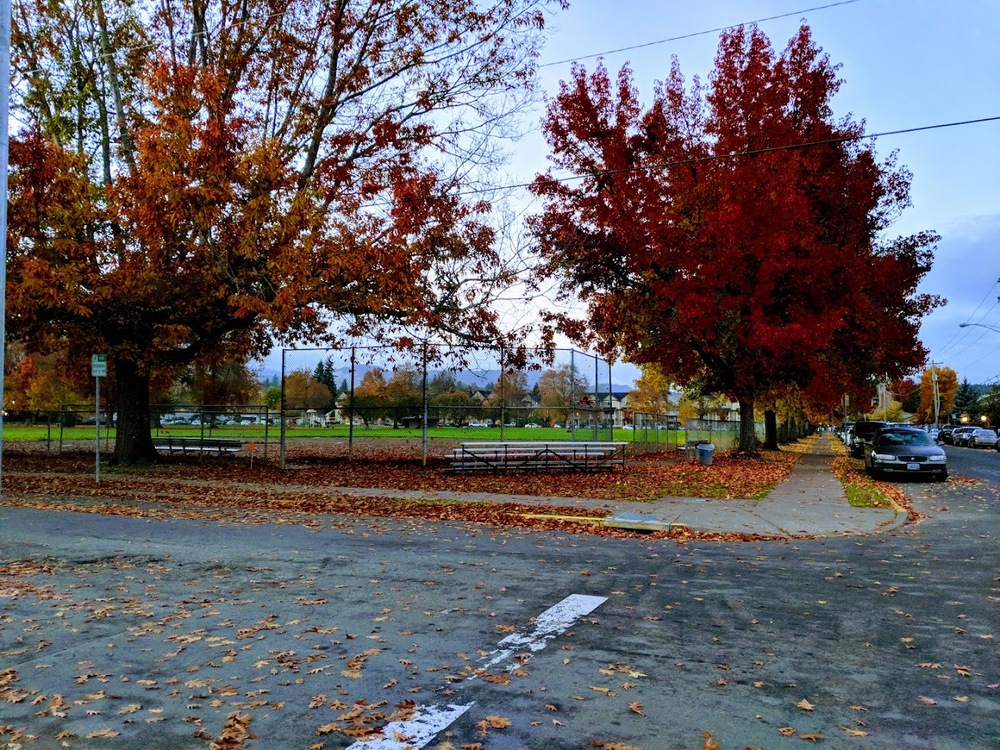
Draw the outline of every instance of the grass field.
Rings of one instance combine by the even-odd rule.
[[[428,434],[429,439],[441,439],[471,441],[493,441],[502,440],[533,441],[612,440],[626,442],[651,442],[669,444],[684,444],[685,432],[675,430],[647,430],[578,428],[575,432],[563,428],[541,427],[537,428],[515,427],[446,427],[430,427]],[[259,440],[277,441],[280,436],[280,426],[246,425],[229,425],[211,428],[188,425],[173,425],[153,430],[154,439],[159,436],[195,437],[204,436],[237,438],[249,441]],[[3,441],[26,443],[54,441],[75,442],[94,439],[95,425],[67,427],[39,425],[29,426],[4,424]],[[383,438],[420,439],[424,435],[420,428],[393,428],[389,426],[372,426],[354,425],[353,438]],[[329,427],[290,426],[286,428],[286,439],[315,438],[330,438],[347,439],[351,433],[349,425],[343,424]],[[114,440],[116,430],[102,427],[100,432],[102,439]]]

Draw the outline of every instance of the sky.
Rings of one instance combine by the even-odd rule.
[[[1000,26],[1000,0],[651,0],[570,0],[570,8],[549,20],[550,37],[539,61],[542,89],[553,96],[576,60],[592,71],[599,55],[613,75],[627,62],[644,103],[648,105],[655,81],[664,78],[675,55],[688,82],[696,75],[706,81],[713,65],[721,28],[755,21],[779,52],[804,21],[811,26],[814,41],[841,69],[842,87],[833,101],[835,116],[864,120],[868,134],[924,129],[878,137],[875,148],[882,158],[896,150],[899,162],[913,172],[912,205],[892,230],[895,236],[931,229],[941,235],[933,267],[918,291],[941,296],[948,302],[923,320],[920,336],[933,362],[974,383],[1000,383],[1000,120],[947,127],[934,127],[1000,116],[1000,48],[995,39]],[[517,145],[506,175],[509,184],[525,184],[547,168],[546,147],[538,126],[545,107],[540,105],[536,114],[525,117],[526,134]],[[614,381],[628,381],[633,371],[626,369]]]

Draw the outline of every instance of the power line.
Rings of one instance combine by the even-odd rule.
[[[543,68],[625,52],[698,37],[716,33],[753,24],[758,24],[790,17],[814,11],[823,10],[839,6],[853,4],[859,0],[842,0],[841,2],[837,2],[743,22],[685,34],[654,41],[576,57],[540,64],[536,67]]]
[[[561,177],[549,177],[553,182],[569,182],[596,176],[610,176],[637,172],[661,170],[679,166],[774,153],[825,145],[832,145],[940,129],[1000,121],[1000,115],[989,117],[929,125],[872,133],[838,137],[722,154],[714,154],[686,159],[681,159],[614,170],[602,170],[586,175],[572,175]],[[524,189],[532,185],[533,181],[496,186],[489,188],[474,188],[453,193],[457,196],[473,195],[500,190]],[[384,205],[379,202],[368,206]]]

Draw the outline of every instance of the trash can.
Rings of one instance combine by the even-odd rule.
[[[708,443],[703,443],[696,446],[698,460],[700,464],[707,466],[712,465],[712,459],[715,448],[714,444]]]

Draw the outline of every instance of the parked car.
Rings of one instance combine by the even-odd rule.
[[[992,448],[997,448],[997,433],[990,429],[986,428],[974,428],[965,440],[965,443],[968,447],[977,448],[981,447]]]
[[[837,429],[836,433],[838,437],[845,445],[849,444],[850,434],[854,424],[853,422],[845,422],[841,427]]]
[[[948,424],[941,427],[939,431],[938,440],[941,442],[949,444],[954,444],[953,439],[953,432],[960,426]]]
[[[849,445],[852,456],[859,458],[862,457],[865,443],[870,441],[878,430],[888,426],[888,422],[873,420],[856,421],[852,429]]]
[[[968,426],[962,426],[952,431],[950,441],[952,445],[959,446],[967,446],[967,437],[977,428]]]
[[[937,445],[931,436],[922,430],[913,428],[899,428],[893,427],[879,430],[865,447],[864,454],[865,469],[876,479],[886,474],[925,475],[941,482],[948,478],[947,459],[944,449]]]

